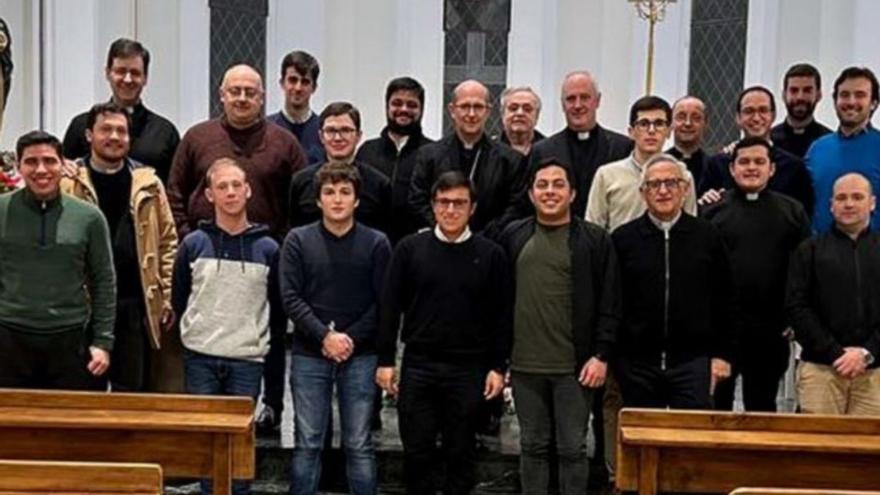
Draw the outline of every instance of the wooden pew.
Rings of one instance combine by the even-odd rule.
[[[804,489],[766,488],[749,488],[745,487],[734,490],[730,495],[880,495],[880,492],[872,491],[832,490],[831,489],[821,490]]]
[[[68,495],[89,493],[107,495],[117,494],[132,495],[161,495],[163,490],[161,466],[154,464],[116,463],[89,463],[38,461],[18,461],[0,460],[0,495],[23,494],[63,494]]]
[[[250,398],[154,394],[118,394],[60,391],[29,391],[0,389],[0,459],[105,462],[154,463],[162,466],[164,474],[169,477],[213,478],[215,494],[230,493],[232,479],[252,479],[255,473],[253,402]]]
[[[844,490],[873,490],[880,487],[880,418],[805,415],[623,409],[619,418],[616,484],[619,489],[653,495],[660,491],[726,493],[742,486]]]

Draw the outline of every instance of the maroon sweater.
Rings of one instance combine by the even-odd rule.
[[[177,148],[171,168],[168,186],[168,197],[180,239],[196,228],[199,221],[214,218],[213,208],[204,195],[206,171],[215,160],[226,157],[236,159],[247,172],[252,194],[247,205],[249,221],[268,225],[275,239],[282,239],[288,230],[287,211],[290,179],[294,173],[304,167],[306,161],[305,154],[294,136],[281,128],[262,119],[250,128],[241,130],[230,127],[222,117],[197,124],[188,130]]]

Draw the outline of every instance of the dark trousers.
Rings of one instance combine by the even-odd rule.
[[[746,342],[744,348],[750,350],[741,354],[734,361],[729,378],[717,384],[714,396],[714,405],[716,410],[729,411],[733,409],[736,380],[737,376],[742,376],[742,388],[744,407],[746,411],[767,412],[777,412],[776,399],[780,382],[788,366],[790,351],[789,343],[780,337],[778,340],[769,342]]]
[[[116,318],[114,328],[114,347],[111,353],[111,364],[108,374],[112,390],[122,392],[142,392],[148,389],[151,366],[150,359],[152,351],[147,334],[145,323],[146,317],[143,300],[139,298],[117,299]]]
[[[555,375],[512,372],[512,379],[521,434],[521,467],[522,493],[526,495],[544,495],[549,493],[551,459],[555,458],[558,462],[558,485],[560,495],[582,495],[586,493],[589,470],[586,449],[586,442],[593,392],[579,383],[574,375]]]
[[[38,334],[15,331],[0,326],[0,388],[62,389],[71,390],[106,390],[106,382],[103,377],[95,377],[86,369],[91,357],[87,338],[83,330],[74,330],[50,334]]]
[[[404,467],[407,493],[411,495],[423,495],[436,493],[434,469],[437,465],[437,436],[441,438],[442,459],[445,463],[446,473],[443,490],[444,495],[461,495],[470,493],[475,480],[475,429],[484,387],[485,371],[473,365],[434,362],[421,357],[405,355],[401,371],[400,390],[398,405],[400,434],[404,450]]]
[[[263,380],[264,390],[262,402],[274,410],[276,417],[280,420],[283,409],[286,364],[285,359],[285,337],[287,329],[287,323],[285,319],[284,325],[270,325],[270,348],[264,362],[264,371]]]
[[[669,363],[665,370],[655,364],[650,364],[638,359],[626,356],[619,356],[615,370],[621,387],[625,407],[688,409],[711,409],[710,391],[710,359],[706,355],[685,361]]]

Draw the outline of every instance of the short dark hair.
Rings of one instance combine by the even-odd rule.
[[[747,94],[754,92],[759,92],[763,93],[768,96],[770,103],[770,108],[772,113],[776,114],[776,105],[775,98],[772,92],[767,88],[763,86],[758,85],[754,85],[746,88],[739,94],[737,101],[736,111],[738,115],[742,110],[742,101]]]
[[[111,101],[112,102],[99,103],[93,106],[89,111],[87,115],[87,129],[92,130],[96,122],[99,115],[110,114],[121,114],[125,116],[127,127],[130,131],[131,127],[131,118],[128,112],[121,106]]]
[[[540,159],[532,168],[529,175],[529,187],[533,186],[539,171],[552,166],[558,166],[564,170],[569,184],[574,191],[575,185],[574,176],[570,165],[565,161],[554,156],[547,156]]]
[[[420,102],[421,105],[424,106],[425,92],[424,87],[418,81],[413,78],[404,76],[392,79],[387,86],[385,96],[386,107],[394,93],[400,91],[406,91],[414,93]]]
[[[785,73],[783,81],[783,90],[787,90],[789,79],[795,77],[810,77],[814,79],[817,91],[821,89],[821,77],[820,73],[816,67],[808,63],[799,63],[791,66]]]
[[[150,53],[140,42],[126,38],[119,38],[111,43],[108,53],[106,68],[109,70],[112,66],[114,58],[126,58],[138,56],[142,59],[144,68],[144,75],[148,75],[150,59]]]
[[[663,110],[666,116],[667,122],[671,124],[672,116],[672,111],[668,102],[664,99],[657,96],[649,95],[648,96],[644,96],[635,101],[631,107],[629,117],[629,125],[632,126],[635,124],[639,112],[655,110]]]
[[[738,152],[742,149],[756,146],[760,146],[766,149],[769,158],[771,155],[771,145],[766,139],[756,136],[747,136],[740,140],[736,143],[732,152],[732,160],[731,164],[735,163],[738,156]]]
[[[467,188],[472,204],[476,202],[476,193],[472,181],[460,171],[448,171],[441,174],[434,183],[431,188],[431,195],[432,201],[437,198],[438,193],[457,188]]]
[[[834,84],[833,97],[836,101],[839,87],[845,80],[851,79],[862,78],[868,79],[871,84],[871,100],[875,102],[880,101],[880,90],[877,78],[873,72],[869,68],[865,67],[852,66],[844,69],[837,78]]]
[[[311,78],[313,85],[317,86],[320,69],[319,63],[315,57],[304,51],[292,51],[286,55],[282,60],[281,69],[281,78],[285,77],[288,68],[292,67],[300,74],[306,75]]]
[[[41,130],[33,130],[19,137],[16,143],[16,153],[17,159],[20,163],[25,149],[32,146],[41,145],[45,144],[51,146],[57,153],[59,159],[63,160],[63,154],[62,145],[58,138],[53,135]]]
[[[205,188],[211,188],[213,174],[219,169],[223,167],[231,167],[236,168],[241,171],[247,182],[247,172],[237,160],[231,157],[223,157],[217,159],[210,165],[205,174]]]
[[[348,115],[352,120],[357,130],[361,130],[361,119],[359,110],[348,102],[332,102],[326,106],[319,116],[319,128],[323,128],[323,125],[327,118],[334,116]]]
[[[359,193],[361,185],[361,176],[356,166],[349,164],[328,162],[318,168],[315,174],[315,184],[318,190],[318,197],[320,197],[320,190],[323,185],[328,183],[333,184],[341,182],[350,182],[354,188],[355,198],[359,197]]]

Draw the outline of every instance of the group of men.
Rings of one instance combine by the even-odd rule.
[[[229,67],[219,89],[224,115],[195,125],[180,138],[172,123],[144,107],[141,97],[149,70],[150,53],[137,41],[119,39],[111,45],[105,70],[113,96],[72,121],[63,142],[39,130],[20,137],[16,151],[25,188],[0,199],[0,386],[136,391],[178,391],[258,397],[264,381],[260,424],[270,430],[280,424],[285,384],[285,333],[292,322],[293,339],[289,378],[294,398],[295,445],[291,473],[291,494],[317,493],[335,386],[351,493],[377,493],[377,473],[370,432],[381,390],[397,399],[408,493],[435,493],[437,453],[445,462],[444,494],[468,494],[475,483],[475,432],[487,407],[511,383],[520,430],[523,493],[547,493],[554,461],[562,494],[584,493],[590,468],[585,444],[591,415],[598,443],[593,468],[612,463],[617,410],[622,406],[731,409],[736,377],[741,375],[745,409],[773,412],[793,337],[803,348],[797,379],[803,412],[880,415],[878,280],[880,273],[874,188],[880,187],[880,134],[869,122],[879,100],[876,76],[867,68],[849,67],[835,80],[833,96],[840,126],[833,132],[812,118],[822,93],[819,72],[805,63],[793,66],[782,81],[787,118],[775,128],[776,98],[766,87],[747,87],[738,97],[736,119],[744,137],[712,157],[702,146],[709,115],[703,101],[688,95],[671,104],[656,96],[640,97],[630,108],[628,137],[597,124],[601,95],[596,78],[583,70],[566,75],[560,93],[567,127],[546,139],[536,128],[542,101],[530,87],[511,87],[501,94],[502,135],[488,136],[485,127],[494,106],[487,87],[472,79],[457,85],[447,106],[454,132],[435,143],[421,133],[425,88],[408,76],[391,80],[385,94],[387,124],[378,137],[361,144],[361,115],[350,102],[333,102],[316,114],[309,105],[320,75],[317,59],[300,50],[283,57],[279,82],[286,103],[278,113],[265,117],[263,76],[247,64]]]

